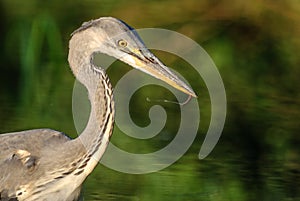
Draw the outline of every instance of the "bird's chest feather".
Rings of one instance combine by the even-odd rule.
[[[20,189],[17,193],[17,197],[18,201],[76,201],[79,199],[80,195],[81,187],[81,183],[84,181],[78,181],[76,180],[80,178],[77,178],[72,175],[69,175],[67,179],[66,178],[48,183],[43,186],[32,186],[27,188]],[[80,184],[79,186],[77,185]]]

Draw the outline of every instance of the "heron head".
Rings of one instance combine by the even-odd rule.
[[[193,97],[197,97],[194,91],[173,72],[167,67],[155,56],[148,50],[134,29],[122,21],[115,18],[109,17],[103,17],[96,20],[93,20],[85,23],[78,29],[72,34],[75,35],[80,32],[87,32],[89,37],[92,37],[94,42],[88,45],[93,48],[95,52],[100,52],[114,57],[128,64],[133,67],[146,73],[154,77],[163,81],[177,89]]]

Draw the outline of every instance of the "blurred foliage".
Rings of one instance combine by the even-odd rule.
[[[300,159],[299,155],[300,131],[298,123],[300,115],[299,90],[300,61],[299,57],[300,47],[300,4],[297,0],[275,1],[266,0],[244,1],[209,1],[187,0],[146,1],[104,0],[62,1],[54,0],[50,1],[30,0],[25,1],[9,0],[0,0],[1,27],[0,38],[1,75],[0,84],[0,131],[5,132],[42,127],[48,127],[63,131],[76,137],[76,132],[73,125],[71,109],[71,99],[74,80],[67,63],[68,42],[71,32],[84,21],[102,16],[112,16],[120,18],[135,28],[154,27],[169,29],[182,33],[196,41],[208,52],[216,64],[224,81],[228,102],[228,113],[222,137],[211,155],[204,160],[198,161],[197,155],[208,127],[210,115],[209,95],[203,82],[200,77],[195,77],[192,69],[188,68],[184,71],[180,66],[183,62],[178,58],[158,52],[158,56],[167,64],[183,74],[200,96],[201,120],[199,133],[193,145],[183,158],[165,170],[147,175],[129,175],[113,171],[100,165],[88,179],[85,186],[85,200],[162,200],[166,201],[197,200],[246,200],[300,200]],[[157,99],[173,99],[172,95],[161,89],[150,88],[144,92],[136,94],[137,98],[134,102],[133,118],[138,124],[147,125],[146,113],[152,104],[140,101],[139,97],[146,94]],[[155,138],[151,144],[128,139],[116,128],[113,140],[120,144],[125,143],[123,148],[144,147],[145,153],[167,143]],[[113,84],[130,69],[127,65],[116,61],[108,71]],[[163,104],[169,115],[168,132],[176,132],[178,107]]]

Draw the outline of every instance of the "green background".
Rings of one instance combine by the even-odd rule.
[[[161,171],[144,175],[133,175],[117,172],[99,165],[85,183],[84,192],[85,201],[100,200],[183,201],[202,201],[291,200],[300,200],[299,122],[300,114],[299,106],[300,44],[300,4],[297,0],[275,1],[268,0],[262,1],[210,1],[184,0],[167,1],[83,0],[54,0],[50,1],[32,0],[0,0],[0,45],[1,68],[0,81],[0,133],[44,127],[62,131],[73,137],[77,136],[72,117],[72,93],[74,78],[67,64],[68,41],[71,33],[85,21],[103,16],[113,16],[121,19],[135,28],[161,28],[173,30],[189,37],[201,45],[213,59],[223,79],[226,90],[228,103],[226,123],[221,138],[212,153],[202,161],[197,158],[210,121],[210,100],[205,84],[189,65],[176,56],[163,52],[153,51],[162,61],[182,74],[189,82],[199,96],[198,100],[201,111],[201,119],[199,132],[193,144],[185,155],[173,165]],[[180,122],[179,107],[173,104],[163,103],[168,115],[168,122],[160,136],[149,141],[132,139],[116,128],[112,140],[125,150],[138,153],[146,153],[162,148],[172,140]],[[149,86],[138,91],[131,102],[131,112],[133,120],[138,126],[146,126],[149,122],[147,115],[150,107],[155,103],[146,102],[144,98],[173,100],[174,96],[165,89],[157,86]],[[132,68],[120,62],[116,62],[107,70],[113,84]]]

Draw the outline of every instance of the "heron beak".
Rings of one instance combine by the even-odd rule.
[[[171,86],[193,97],[197,97],[197,96],[193,90],[174,73],[166,66],[155,56],[149,51],[146,49],[147,50],[134,49],[127,53],[121,60],[137,69],[142,71],[152,76],[165,82]]]

